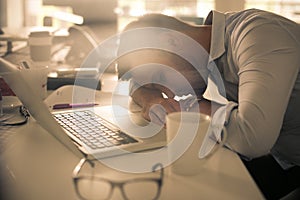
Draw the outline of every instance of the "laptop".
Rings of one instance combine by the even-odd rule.
[[[47,131],[66,147],[79,157],[85,156],[86,157],[96,159],[120,155],[128,153],[133,153],[155,149],[165,146],[166,142],[164,127],[149,123],[140,116],[140,113],[132,112],[127,108],[120,105],[95,106],[84,108],[74,108],[52,111],[39,96],[36,90],[33,90],[31,86],[25,80],[24,73],[18,67],[0,57],[0,74],[18,97],[23,104],[29,111],[32,117]],[[95,135],[101,135],[100,133],[104,134],[101,141],[91,138]],[[71,121],[75,120],[83,120],[82,123]],[[88,141],[89,137],[92,140]]]

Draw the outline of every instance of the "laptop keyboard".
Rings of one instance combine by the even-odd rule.
[[[81,111],[74,111],[74,110],[70,112],[60,113],[54,114],[54,117],[62,127],[81,141],[93,149],[98,149],[132,143],[136,143],[138,141],[126,134],[121,131],[116,127],[111,124],[92,112],[87,110]]]

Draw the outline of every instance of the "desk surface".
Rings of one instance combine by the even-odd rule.
[[[4,151],[2,151],[2,159],[5,164],[5,172],[11,176],[13,181],[10,190],[18,199],[43,200],[57,199],[68,200],[78,199],[75,192],[71,176],[72,171],[80,159],[73,154],[36,123],[34,119],[30,119],[28,124],[18,127],[0,127],[1,134],[6,133],[10,134],[5,147]],[[263,199],[263,197],[241,161],[236,154],[225,148],[222,148],[210,158],[203,168],[202,172],[195,176],[181,176],[172,174],[167,167],[160,199],[252,199]],[[108,176],[117,176],[118,172],[98,162],[97,164],[100,170]],[[109,104],[110,94],[98,92],[95,95],[101,105]],[[126,162],[131,155],[125,155],[112,158],[116,162]],[[61,101],[66,96],[59,98],[52,98],[48,99],[45,103],[49,104]],[[113,199],[121,199],[119,190],[114,190]],[[66,86],[65,94],[69,94],[72,90],[72,86]],[[134,177],[134,174],[129,175]]]

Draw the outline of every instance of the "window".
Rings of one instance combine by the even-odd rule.
[[[273,12],[284,16],[293,20],[297,22],[300,22],[300,0],[246,0],[245,6],[246,10],[248,8],[256,8],[265,10]]]
[[[205,18],[212,9],[214,9],[214,4],[215,0],[118,0],[118,7],[116,10],[119,16],[118,19],[118,30],[122,30],[124,26],[137,17],[142,15],[148,12],[157,12],[165,14],[172,16],[183,17],[183,18],[188,17],[192,17]]]

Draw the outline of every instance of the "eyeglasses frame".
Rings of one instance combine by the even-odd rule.
[[[72,174],[73,184],[74,184],[76,193],[78,197],[83,200],[89,200],[82,196],[79,191],[78,184],[79,180],[84,179],[91,179],[91,178],[107,182],[111,185],[111,188],[110,193],[106,199],[110,199],[113,193],[114,188],[116,187],[120,188],[122,195],[125,200],[130,200],[127,196],[124,190],[123,185],[134,182],[145,181],[152,181],[157,183],[158,187],[157,193],[153,200],[156,200],[160,196],[163,183],[164,169],[162,164],[160,163],[155,164],[152,168],[152,172],[154,172],[158,170],[160,170],[160,177],[158,178],[134,178],[129,180],[123,181],[113,181],[105,178],[94,176],[85,175],[83,176],[79,176],[79,174],[83,166],[86,162],[90,164],[93,169],[95,165],[94,161],[84,158],[82,158],[79,163],[78,163],[74,169]]]

